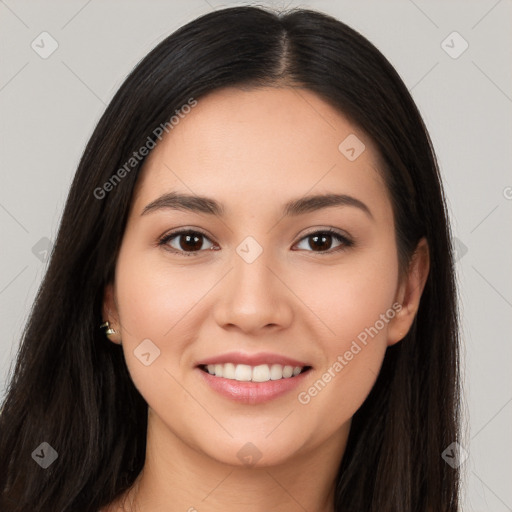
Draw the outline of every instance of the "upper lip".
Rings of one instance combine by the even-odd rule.
[[[279,364],[283,366],[304,367],[311,366],[306,363],[287,356],[271,353],[261,353],[250,354],[239,352],[229,352],[204,359],[198,362],[196,366],[204,366],[214,364],[223,364],[227,363],[240,364],[244,364],[252,366],[256,366],[264,364]]]

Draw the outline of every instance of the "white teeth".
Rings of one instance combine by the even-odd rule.
[[[284,366],[283,371],[283,378],[288,378],[292,377],[293,373],[293,367],[291,366]]]
[[[265,382],[269,380],[270,380],[270,371],[268,365],[264,364],[254,367],[252,371],[252,381],[255,382]]]
[[[235,379],[239,381],[250,381],[252,378],[252,370],[250,366],[248,365],[240,364],[236,366],[235,373]]]
[[[264,364],[253,367],[245,364],[240,364],[236,365],[232,363],[224,364],[211,364],[206,366],[208,373],[216,376],[239,381],[266,382],[270,380],[279,380],[283,378],[290,378],[299,375],[303,368],[277,364],[270,365]]]
[[[270,371],[270,379],[273,380],[278,380],[282,378],[283,376],[283,368],[281,365],[275,364],[271,366]]]
[[[223,365],[222,366],[222,376],[226,378],[234,380],[235,378],[235,365],[231,363],[227,363]]]
[[[217,365],[214,365],[214,374],[217,376],[222,377],[223,375],[223,365],[219,364],[215,364]]]

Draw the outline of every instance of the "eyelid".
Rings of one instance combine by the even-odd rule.
[[[331,227],[326,227],[322,228],[322,227],[319,228],[315,227],[308,231],[299,238],[299,241],[306,237],[319,233],[326,233],[339,235],[339,236],[348,240],[352,241],[352,237],[347,233],[343,230]]]

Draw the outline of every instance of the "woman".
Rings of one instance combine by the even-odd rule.
[[[275,510],[412,512],[458,510],[459,473],[440,456],[459,436],[459,382],[456,296],[449,225],[435,155],[420,115],[398,74],[374,46],[351,28],[323,13],[299,9],[277,14],[253,6],[219,10],[194,20],[164,40],[140,62],[115,95],[89,141],[72,185],[49,266],[28,322],[0,418],[0,509],[8,511],[63,511]]]

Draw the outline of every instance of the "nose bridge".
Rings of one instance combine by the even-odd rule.
[[[241,243],[233,255],[232,264],[233,268],[226,278],[226,282],[216,308],[216,314],[217,322],[221,325],[235,324],[244,331],[252,331],[268,325],[281,326],[287,325],[291,318],[291,311],[290,296],[286,292],[286,288],[276,276],[275,266],[272,262],[272,255],[270,250],[258,250],[253,240],[248,239]]]

